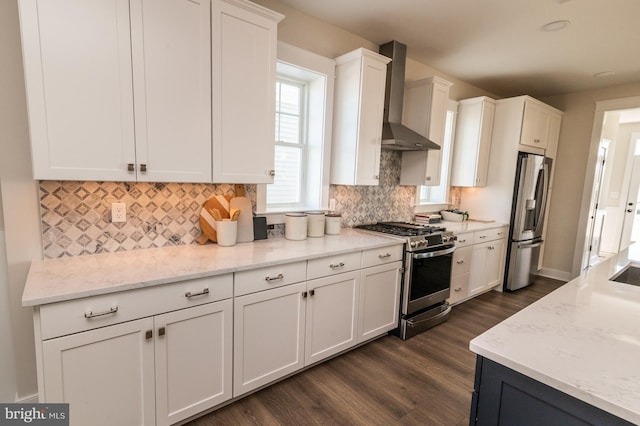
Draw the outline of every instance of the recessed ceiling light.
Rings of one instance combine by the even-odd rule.
[[[549,22],[541,27],[541,31],[548,32],[559,31],[564,29],[570,24],[570,20],[559,20],[557,21]]]
[[[602,71],[604,72],[599,72],[593,75],[594,78],[599,78],[610,77],[616,74],[615,73],[614,71]]]

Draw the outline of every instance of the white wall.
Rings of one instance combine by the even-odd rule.
[[[0,296],[2,305],[8,308],[1,311],[8,314],[11,327],[11,339],[2,339],[3,351],[14,354],[15,370],[15,383],[7,383],[7,389],[15,388],[18,400],[30,397],[37,392],[33,330],[30,308],[22,308],[21,298],[29,266],[31,260],[40,258],[42,253],[37,183],[32,177],[26,110],[26,98],[24,85],[17,4],[17,0],[2,0],[0,6],[0,128],[0,178],[6,249],[6,253],[0,254],[6,263],[6,280],[0,279]],[[2,358],[0,365],[10,362]]]

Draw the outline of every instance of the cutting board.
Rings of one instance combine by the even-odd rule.
[[[236,185],[236,196],[230,200],[230,209],[236,208],[241,210],[237,222],[237,243],[254,241],[253,218],[253,214],[251,202],[249,198],[244,196],[244,185]]]

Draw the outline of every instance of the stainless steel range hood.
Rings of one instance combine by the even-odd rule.
[[[421,150],[439,150],[441,146],[426,138],[402,124],[406,55],[406,45],[396,41],[391,41],[379,46],[379,53],[392,59],[387,65],[382,138],[382,148],[390,150],[414,151]]]

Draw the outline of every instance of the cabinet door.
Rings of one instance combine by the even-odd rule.
[[[211,73],[210,0],[132,0],[131,5],[132,39],[132,52],[134,76],[137,176],[138,181],[211,182]]]
[[[360,279],[360,271],[354,271],[309,281],[307,287],[309,293],[306,314],[305,353],[305,364],[308,365],[347,349],[357,343],[356,332]]]
[[[488,243],[477,244],[473,246],[472,260],[471,262],[469,282],[468,295],[470,296],[474,296],[484,291],[488,282],[487,278],[488,274],[486,270],[487,260],[490,242]]]
[[[378,336],[398,327],[401,274],[402,262],[394,262],[387,264],[368,268],[361,270],[360,306],[358,320],[358,343]]]
[[[378,185],[380,169],[382,123],[384,107],[384,93],[386,81],[386,65],[369,59],[365,57],[362,64],[361,76],[360,109],[357,150],[356,185]]]
[[[155,423],[154,345],[152,336],[153,324],[152,318],[145,318],[120,324],[49,340],[42,342],[44,382],[44,399],[40,402],[63,402],[71,404],[71,425],[151,425]]]
[[[306,290],[306,283],[300,283],[234,298],[234,398],[296,371],[304,366],[305,300],[302,293]]]
[[[126,168],[128,163],[135,163],[133,101],[130,38],[129,0],[97,0],[89,2],[80,0],[60,0],[54,1],[20,0],[20,14],[34,179],[100,180],[132,180]]]
[[[547,147],[548,130],[550,125],[550,112],[541,106],[530,101],[525,101],[524,114],[522,124],[521,144],[543,149]]]
[[[232,397],[232,299],[162,314],[154,318],[155,332],[156,407],[158,425],[170,425],[224,402]]]
[[[219,0],[212,0],[212,9],[213,151],[213,181],[221,183],[227,182],[240,183],[273,183],[275,136],[275,75],[277,52],[277,23],[283,16],[276,14],[270,15],[266,9],[260,9],[260,14],[235,4]]]
[[[488,249],[486,262],[486,288],[491,288],[501,283],[504,271],[505,254],[506,246],[506,239],[491,241]]]

